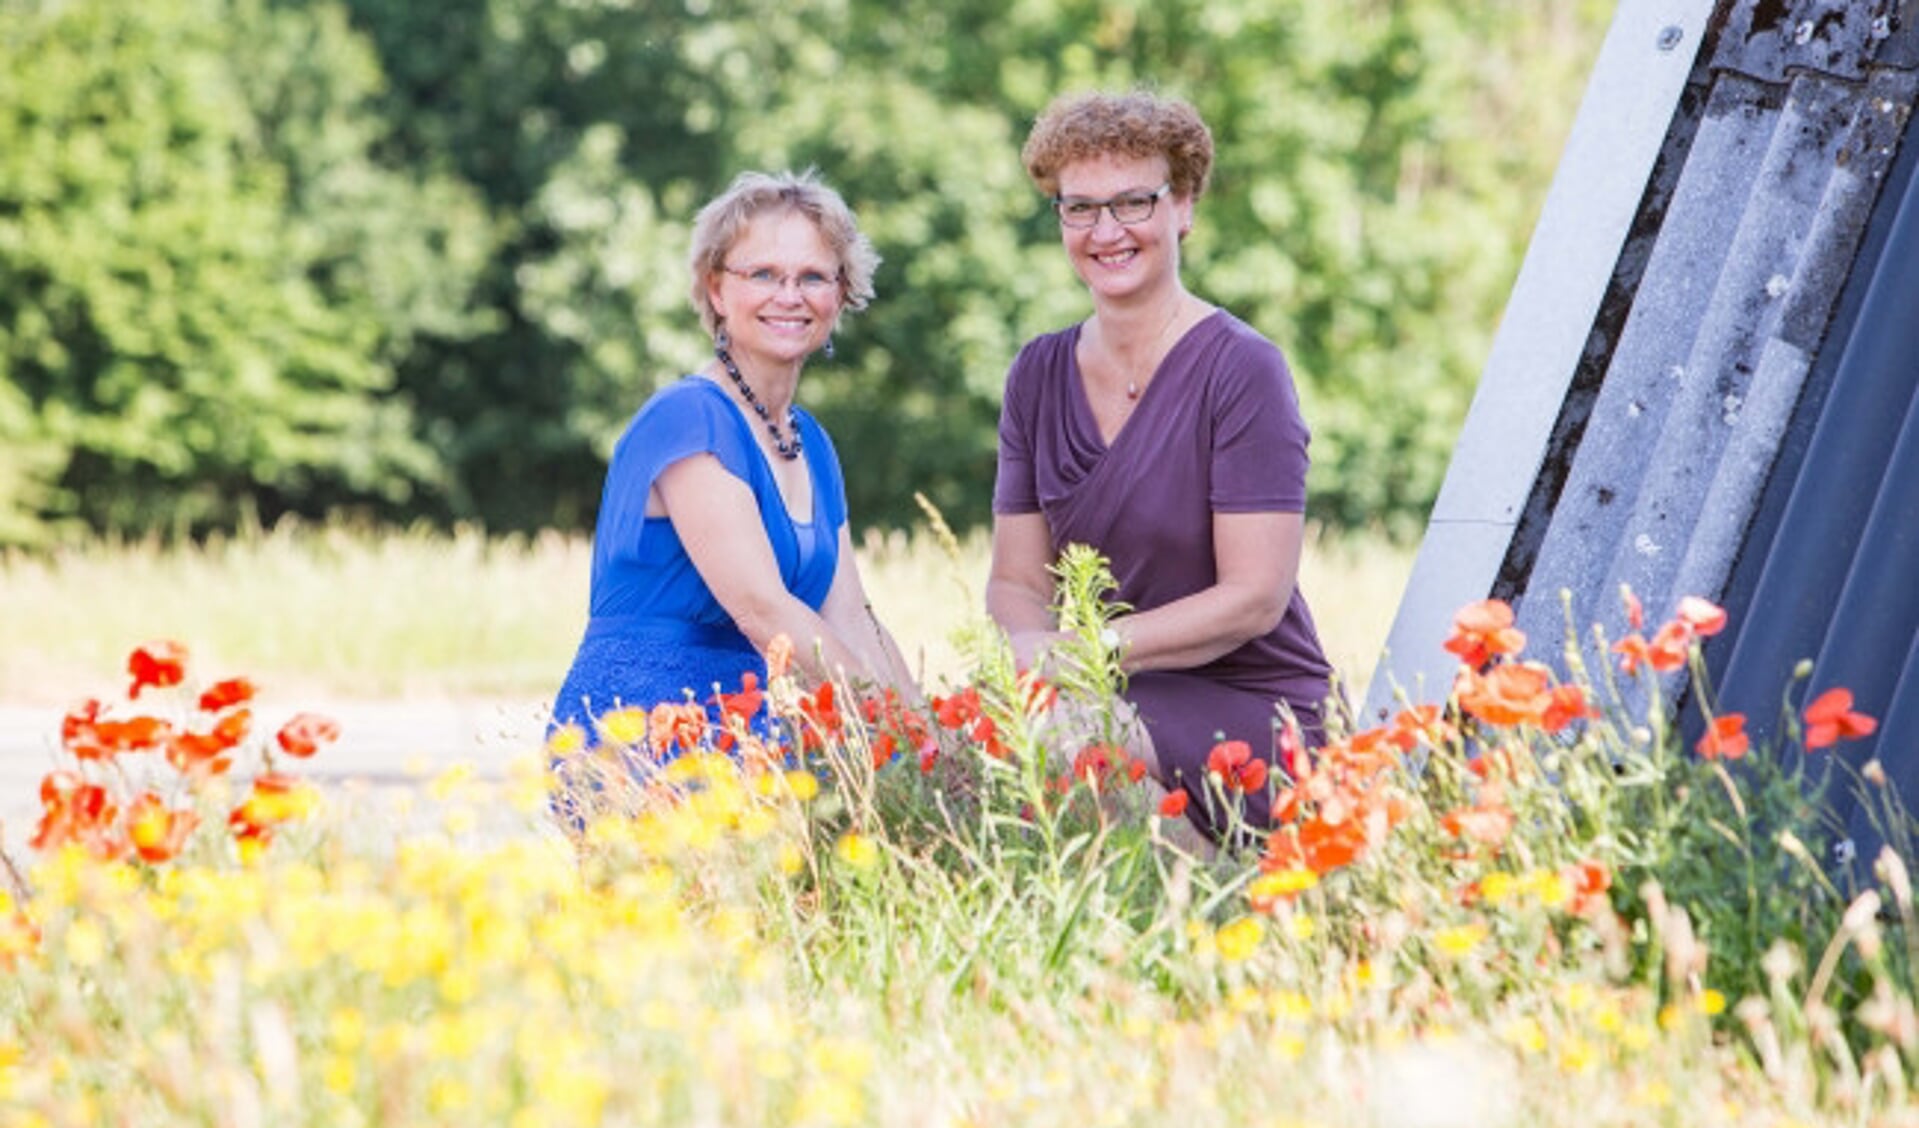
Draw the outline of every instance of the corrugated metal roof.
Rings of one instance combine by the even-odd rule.
[[[1689,593],[1719,600],[1733,613],[1733,628],[1707,651],[1722,710],[1742,710],[1759,732],[1773,729],[1799,658],[1817,659],[1813,680],[1793,697],[1843,683],[1886,724],[1852,756],[1878,755],[1910,801],[1919,799],[1919,647],[1919,219],[1919,145],[1906,145],[1919,84],[1919,0],[1721,0],[1714,4],[1690,75],[1664,126],[1662,145],[1572,371],[1536,375],[1565,389],[1550,429],[1515,441],[1539,443],[1537,471],[1494,575],[1442,564],[1478,559],[1448,544],[1437,513],[1410,590],[1394,639],[1429,632],[1433,605],[1495,594],[1515,601],[1532,657],[1560,665],[1570,598],[1573,623],[1622,628],[1619,588],[1628,583],[1658,618]],[[1489,427],[1470,419],[1447,486],[1494,441]],[[1530,257],[1512,305],[1527,308],[1526,287],[1543,285]],[[1387,669],[1407,689],[1409,664],[1389,655]],[[1473,414],[1498,412],[1498,399],[1481,394]],[[1654,74],[1659,59],[1620,55]],[[1646,12],[1633,10],[1633,36],[1644,35]],[[1607,112],[1590,97],[1581,119]],[[1565,229],[1571,203],[1548,218]],[[1442,509],[1472,510],[1442,493]]]

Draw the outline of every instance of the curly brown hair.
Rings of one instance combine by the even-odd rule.
[[[1036,121],[1022,149],[1022,160],[1032,182],[1048,197],[1057,196],[1059,172],[1074,162],[1108,156],[1139,158],[1163,157],[1168,161],[1172,194],[1197,200],[1207,186],[1214,153],[1211,134],[1193,105],[1181,99],[1138,90],[1123,95],[1097,92],[1062,95],[1049,104]]]

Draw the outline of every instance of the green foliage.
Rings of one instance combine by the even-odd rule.
[[[36,449],[0,477],[13,513],[115,531],[188,530],[231,525],[245,515],[352,502],[402,503],[439,471],[393,389],[393,362],[417,332],[451,330],[466,320],[463,279],[484,251],[469,194],[452,182],[415,179],[374,164],[370,151],[382,128],[365,106],[379,69],[333,8],[273,9],[251,0],[168,0],[132,5],[96,1],[46,6],[16,0],[0,7],[0,39],[8,56],[0,97],[0,335],[9,416],[29,415]]]
[[[1415,530],[1434,494],[1608,6],[1589,0],[1452,5],[1439,0],[1020,0],[737,0],[658,4],[621,0],[164,0],[138,5],[0,0],[0,388],[0,510],[0,538],[29,541],[69,521],[112,530],[228,526],[240,513],[353,509],[510,529],[591,524],[611,442],[647,393],[706,357],[685,293],[684,246],[692,212],[741,169],[816,166],[848,196],[885,259],[873,308],[847,322],[836,362],[815,363],[801,393],[837,437],[858,522],[911,525],[917,489],[967,527],[987,517],[1001,381],[1019,342],[1084,316],[1088,307],[1017,153],[1031,118],[1057,92],[1147,83],[1194,100],[1215,130],[1218,168],[1186,255],[1189,285],[1270,335],[1291,357],[1313,433],[1312,515],[1335,525]]]

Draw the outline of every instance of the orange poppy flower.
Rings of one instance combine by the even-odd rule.
[[[1612,883],[1611,870],[1602,862],[1586,858],[1567,868],[1562,875],[1573,890],[1568,909],[1575,916],[1587,916],[1611,906],[1606,894]]]
[[[1825,748],[1841,740],[1859,739],[1872,734],[1877,729],[1877,722],[1873,717],[1853,710],[1854,696],[1849,690],[1836,687],[1823,693],[1805,708],[1805,745],[1808,750]]]
[[[1030,716],[1042,714],[1050,710],[1057,702],[1059,694],[1058,689],[1037,672],[1030,670],[1019,675],[1018,681],[1025,713]]]
[[[200,696],[198,703],[200,711],[216,713],[251,700],[256,695],[256,686],[248,679],[241,676],[221,681],[207,688]]]
[[[299,758],[312,757],[322,745],[331,743],[340,737],[340,725],[330,718],[314,713],[307,712],[298,714],[286,723],[276,734],[276,741],[286,754]]]
[[[1742,713],[1729,713],[1715,718],[1696,744],[1696,751],[1705,759],[1739,759],[1747,753],[1750,745],[1749,738],[1744,729],[1746,718]]]
[[[769,642],[765,655],[769,678],[777,679],[786,675],[789,669],[794,651],[793,640],[787,635],[783,633],[777,635]]]
[[[158,795],[146,791],[129,806],[127,817],[128,837],[135,853],[148,864],[163,864],[177,855],[199,822],[199,816],[192,811],[168,809]]]
[[[1542,724],[1552,700],[1551,674],[1547,668],[1537,663],[1502,663],[1483,674],[1461,670],[1460,707],[1469,714],[1489,724],[1503,726],[1526,724]]]
[[[1498,656],[1518,653],[1524,647],[1525,635],[1513,626],[1514,616],[1511,606],[1499,599],[1485,599],[1465,606],[1455,614],[1453,634],[1443,643],[1443,648],[1458,657],[1463,665],[1473,669],[1481,668]]]
[[[1071,776],[1092,785],[1104,787],[1107,781],[1124,758],[1123,751],[1110,745],[1096,743],[1087,745],[1076,754],[1072,765]]]
[[[128,670],[133,679],[129,692],[129,698],[137,698],[144,687],[168,688],[179,684],[183,680],[187,650],[180,643],[169,640],[162,640],[147,644],[133,651],[128,660]]]
[[[648,717],[647,732],[648,743],[656,756],[663,756],[670,747],[676,746],[683,751],[690,750],[700,744],[707,734],[708,718],[705,708],[691,702],[680,704],[662,703],[653,707]]]
[[[1162,817],[1171,819],[1183,816],[1186,812],[1190,801],[1188,793],[1182,788],[1169,791],[1160,801],[1157,808],[1158,814]]]
[[[1477,842],[1490,846],[1497,846],[1503,843],[1516,825],[1516,816],[1503,804],[1503,799],[1495,797],[1490,802],[1483,798],[1472,806],[1455,810],[1442,817],[1441,826],[1455,838]]]

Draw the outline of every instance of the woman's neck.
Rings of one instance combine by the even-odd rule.
[[[1191,299],[1182,287],[1175,285],[1164,292],[1127,303],[1099,303],[1094,310],[1099,346],[1123,365],[1135,366],[1155,361],[1168,348],[1167,338],[1173,328],[1187,312]]]

